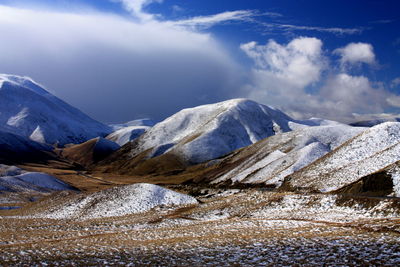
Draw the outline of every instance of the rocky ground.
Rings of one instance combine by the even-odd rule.
[[[398,198],[357,198],[320,194],[299,194],[270,192],[259,189],[220,191],[210,189],[202,191],[198,198],[201,204],[182,207],[158,207],[144,213],[115,217],[85,219],[59,220],[45,218],[32,208],[19,211],[3,211],[0,220],[0,265],[25,266],[107,265],[138,266],[299,266],[303,265],[312,266],[331,265],[352,266],[395,266],[400,264],[400,217],[398,213]]]

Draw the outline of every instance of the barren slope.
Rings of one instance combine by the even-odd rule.
[[[302,188],[310,190],[316,190],[324,192],[334,191],[353,183],[368,175],[375,173],[400,160],[400,123],[396,122],[387,122],[370,128],[361,134],[355,137],[322,158],[290,176],[285,183],[285,186],[289,188]]]

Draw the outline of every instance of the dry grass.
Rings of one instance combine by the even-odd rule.
[[[116,217],[92,219],[83,221],[0,217],[0,264],[9,265],[18,263],[35,264],[50,263],[64,265],[125,265],[131,263],[138,266],[149,265],[189,265],[200,266],[206,264],[223,266],[228,265],[258,265],[271,259],[273,264],[289,262],[310,265],[318,265],[311,260],[329,254],[333,256],[328,262],[332,264],[344,264],[344,259],[353,261],[359,265],[372,262],[378,265],[400,262],[388,254],[399,251],[400,231],[400,218],[377,218],[363,219],[356,216],[352,220],[344,221],[318,219],[321,214],[315,214],[315,218],[299,218],[299,212],[295,209],[291,212],[253,216],[259,211],[282,205],[285,197],[298,196],[292,193],[264,192],[252,189],[226,196],[216,195],[210,198],[201,198],[203,204],[188,207],[173,209],[167,207],[154,209],[145,213]],[[34,208],[34,212],[39,212],[40,206],[45,210],[48,206],[68,198],[68,193],[63,193],[42,200]],[[304,208],[315,204],[323,195],[310,195]],[[28,214],[29,208],[24,208],[19,215]],[[216,218],[206,219],[209,214],[217,214]],[[385,256],[379,258],[374,252]],[[285,254],[278,253],[286,250]]]

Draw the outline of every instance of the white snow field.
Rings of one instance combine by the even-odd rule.
[[[38,84],[29,78],[11,75],[0,74],[0,130],[20,135],[40,143],[55,144],[63,145],[69,143],[81,143],[89,139],[99,136],[104,136],[112,132],[111,127],[105,125],[92,119],[77,109],[73,107],[51,94]]]
[[[0,165],[0,191],[11,192],[46,192],[68,190],[74,190],[74,188],[60,180],[50,175],[44,173],[36,172],[28,172],[15,166]]]
[[[327,126],[301,127],[291,132],[273,136],[249,147],[245,148],[240,152],[232,156],[232,161],[241,161],[236,167],[214,180],[212,183],[216,184],[229,181],[230,184],[241,183],[255,184],[259,183],[263,183],[277,187],[281,185],[285,177],[297,171],[313,162],[339,146],[351,138],[364,131],[367,128],[355,127],[332,123]]]
[[[291,186],[301,188],[308,188],[325,192],[333,191],[355,182],[365,176],[372,174],[385,168],[400,160],[400,123],[396,122],[386,122],[368,129],[336,149],[324,157],[298,172],[293,174],[288,182]]]
[[[151,127],[155,125],[156,123],[156,122],[150,119],[146,118],[145,119],[141,119],[133,120],[128,122],[116,124],[112,124],[108,125],[115,131],[124,128],[134,126],[140,126]]]
[[[196,199],[188,195],[182,194],[156,185],[143,183],[128,185],[113,188],[97,192],[87,195],[78,195],[58,205],[49,208],[45,214],[39,215],[44,217],[57,219],[78,218],[82,218],[86,219],[119,216],[144,212],[158,206],[178,206],[193,205],[198,203]]]
[[[225,155],[236,149],[250,145],[260,140],[278,133],[287,132],[299,127],[314,126],[330,122],[316,119],[304,121],[296,121],[277,109],[259,104],[253,101],[245,99],[234,99],[214,104],[204,105],[192,108],[184,109],[154,126],[143,134],[137,141],[137,144],[131,152],[132,157],[146,150],[151,149],[149,157],[153,157],[161,155],[168,152],[172,152],[190,163],[199,163]]]

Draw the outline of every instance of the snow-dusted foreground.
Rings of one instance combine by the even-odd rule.
[[[400,223],[398,199],[388,198],[371,198],[353,199],[340,196],[317,194],[304,195],[261,191],[257,190],[232,190],[222,194],[207,195],[201,198],[202,204],[183,207],[172,207],[160,206],[143,213],[116,217],[107,217],[92,219],[57,220],[22,217],[0,217],[0,263],[6,265],[20,264],[35,265],[88,265],[163,266],[285,266],[292,265],[317,266],[325,265],[358,266],[374,265],[383,266],[395,266],[400,264]]]
[[[77,195],[67,200],[49,208],[46,212],[38,216],[43,217],[59,219],[78,218],[82,219],[120,216],[144,212],[158,206],[176,206],[193,205],[198,203],[196,199],[190,196],[173,191],[156,185],[142,183],[138,184],[128,185],[113,188],[97,192],[87,195]]]

